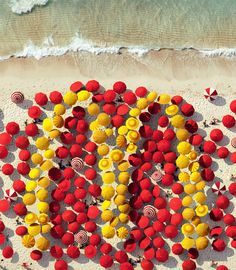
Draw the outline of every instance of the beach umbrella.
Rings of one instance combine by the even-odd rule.
[[[30,256],[32,260],[39,261],[42,257],[43,255],[41,251],[37,250],[33,250],[32,252],[31,250]]]
[[[75,242],[76,242],[80,245],[86,244],[88,241],[88,236],[86,231],[82,230],[80,230],[75,236]]]
[[[212,186],[212,190],[214,194],[215,192],[217,195],[221,195],[226,191],[226,187],[223,183],[219,182],[215,182]]]
[[[84,254],[87,258],[91,259],[95,257],[97,253],[97,251],[96,247],[93,246],[93,245],[90,245],[86,246],[84,250]]]
[[[221,195],[217,197],[216,203],[217,207],[221,209],[225,209],[228,208],[228,207],[230,203],[229,199],[227,199],[229,198],[223,195]]]
[[[236,148],[236,137],[234,137],[233,139],[232,137],[231,143],[232,147]]]
[[[222,121],[223,125],[227,128],[231,128],[234,127],[236,121],[234,117],[235,116],[229,115],[224,115],[222,119]]]
[[[57,260],[54,264],[54,269],[56,270],[60,270],[64,269],[67,270],[68,269],[68,265],[66,261],[62,260]]]
[[[208,101],[212,101],[216,100],[216,99],[218,95],[218,93],[216,89],[209,87],[210,88],[206,88],[204,92],[204,96]]]
[[[230,110],[234,113],[236,113],[236,100],[233,100],[230,104]]]
[[[10,202],[13,202],[17,200],[17,195],[16,191],[12,188],[8,189],[6,189],[4,194],[4,198]]]
[[[77,157],[76,157],[71,160],[71,164],[72,168],[76,170],[77,171],[79,171],[83,169],[84,168],[84,164],[83,160]]]
[[[1,200],[0,201],[0,212],[5,212],[9,210],[10,206],[10,204],[8,200],[4,199],[3,199]]]
[[[149,218],[155,218],[156,216],[156,211],[155,207],[154,207],[151,205],[146,205],[145,207],[144,205],[143,211],[143,215]]]
[[[236,196],[236,183],[234,182],[235,183],[231,183],[228,188],[229,189],[229,193],[233,195],[234,196]]]
[[[79,257],[80,255],[80,251],[78,247],[72,245],[71,247],[70,245],[67,249],[67,254],[70,258],[75,259]]]
[[[12,93],[11,96],[11,101],[16,104],[19,104],[23,102],[24,101],[24,97],[23,93],[19,92],[20,91],[16,91]]]
[[[12,248],[13,247],[7,246],[2,250],[2,254],[4,258],[8,259],[12,257],[14,253],[14,252]]]
[[[179,255],[183,253],[183,248],[181,244],[180,243],[177,243],[173,244],[172,248],[172,252],[176,255]]]
[[[163,176],[162,172],[158,170],[159,171],[155,171],[151,176],[151,179],[156,182],[157,182],[161,181]]]

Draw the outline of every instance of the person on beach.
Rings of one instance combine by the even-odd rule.
[[[203,123],[203,127],[206,128],[210,126],[208,125],[206,120],[204,120]]]
[[[217,125],[220,121],[220,120],[214,117],[213,117],[210,123],[210,125]]]

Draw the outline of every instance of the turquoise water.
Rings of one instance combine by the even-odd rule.
[[[0,12],[0,56],[6,56],[14,54],[22,56],[34,55],[37,49],[37,56],[49,54],[61,54],[71,51],[90,50],[95,53],[102,52],[107,48],[109,52],[117,52],[119,47],[127,47],[131,50],[142,50],[166,48],[176,49],[193,48],[200,50],[208,50],[236,48],[236,0],[230,0],[116,0],[52,0],[43,6],[36,6],[28,13],[17,14],[12,11],[9,1],[2,1]],[[94,47],[104,48],[102,50],[94,49]],[[40,51],[43,47],[44,52]],[[34,2],[33,0],[27,2]]]

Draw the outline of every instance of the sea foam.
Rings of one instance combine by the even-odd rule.
[[[51,56],[60,56],[70,52],[87,52],[92,53],[97,55],[103,53],[118,54],[123,47],[121,46],[106,46],[106,44],[102,45],[96,45],[89,41],[83,38],[77,33],[71,40],[68,45],[62,46],[55,45],[52,35],[46,38],[40,46],[37,45],[30,41],[24,46],[23,50],[14,53],[10,55],[0,56],[0,61],[8,59],[12,57],[20,58],[33,57],[39,60],[44,57]],[[140,57],[147,53],[149,50],[145,48],[137,47],[125,47],[130,54],[136,55]]]
[[[89,40],[84,39],[78,32],[67,45],[61,46],[55,44],[53,37],[53,35],[48,36],[42,43],[41,45],[37,45],[30,40],[24,47],[23,49],[17,52],[7,55],[0,56],[0,61],[6,60],[12,57],[19,58],[23,58],[32,57],[38,60],[44,57],[53,56],[60,56],[64,55],[68,53],[82,52],[86,52],[98,55],[104,53],[112,54],[116,54],[123,53],[123,50],[126,50],[126,52],[134,56],[141,57],[145,55],[151,51],[170,50],[183,51],[195,51],[200,53],[204,57],[225,57],[229,58],[232,57],[236,57],[236,49],[232,48],[211,49],[196,49],[192,47],[190,48],[149,48],[138,46],[120,46],[116,45],[112,46],[108,46],[107,44],[100,44],[98,45]]]
[[[236,48],[218,48],[220,49],[206,50],[199,50],[204,56],[209,57],[215,57],[219,56],[228,58],[233,57],[235,57],[236,55]]]
[[[9,4],[13,13],[20,14],[28,13],[32,11],[32,9],[36,6],[43,6],[47,4],[49,0],[10,0],[10,2]]]

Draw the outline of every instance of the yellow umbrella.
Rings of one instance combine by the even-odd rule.
[[[168,106],[165,111],[167,115],[172,116],[173,116],[178,113],[179,109],[178,110],[178,106],[173,104],[173,105]]]
[[[118,133],[119,135],[123,135],[127,134],[128,130],[127,126],[120,126],[118,129]]]
[[[113,238],[115,234],[115,230],[112,226],[108,225],[106,225],[102,227],[102,234],[104,237],[110,239],[108,238]]]
[[[50,246],[50,242],[47,238],[43,237],[41,237],[37,239],[36,244],[36,245],[38,249],[43,251],[47,250]]]
[[[76,94],[75,93],[70,91],[71,92],[67,92],[63,97],[63,99],[65,103],[66,104],[70,106],[74,105],[77,101],[78,98]]]
[[[82,90],[78,92],[77,95],[78,101],[84,101],[88,100],[90,96],[90,92],[89,92],[86,90]]]
[[[126,127],[131,130],[133,130],[137,129],[139,125],[139,121],[135,118],[133,117],[131,117],[127,119],[126,122]]]
[[[116,145],[120,148],[125,148],[127,144],[127,141],[124,135],[118,135],[116,139]]]
[[[116,232],[118,237],[122,239],[124,239],[128,237],[129,233],[128,229],[124,227],[119,227],[121,228],[118,228]]]
[[[66,109],[64,105],[60,104],[56,104],[54,107],[54,111],[55,115],[63,115],[66,111]]]
[[[181,244],[184,249],[188,250],[194,246],[195,244],[195,240],[193,238],[189,237],[185,237],[182,241]]]
[[[171,120],[171,124],[176,128],[183,128],[185,121],[184,117],[180,115],[176,115],[172,117]]]
[[[108,154],[110,149],[109,150],[109,146],[105,144],[102,144],[98,146],[97,151],[100,156],[104,156]]]
[[[101,195],[105,200],[109,200],[114,196],[115,192],[114,188],[111,186],[103,186],[102,189]]]
[[[170,102],[171,98],[168,94],[161,94],[160,96],[159,94],[158,101],[160,104],[168,104]]]
[[[207,248],[209,241],[206,237],[198,237],[196,240],[196,246],[197,250],[203,250]]]
[[[109,172],[105,172],[102,176],[102,179],[105,184],[110,184],[114,182],[115,180],[115,176],[114,172],[108,171]]]
[[[98,166],[100,170],[109,170],[110,166],[111,168],[112,163],[110,159],[108,158],[103,158],[99,161]]]
[[[183,234],[189,236],[193,234],[194,232],[194,226],[192,224],[186,223],[184,225],[183,223],[181,230]]]
[[[185,155],[190,153],[191,149],[191,147],[190,143],[183,141],[181,142],[179,142],[177,146],[177,151],[181,154]]]
[[[140,138],[140,134],[136,131],[134,130],[130,130],[132,131],[129,131],[127,135],[127,139],[131,142],[135,143],[139,141]]]
[[[93,133],[92,137],[94,141],[95,142],[99,144],[101,144],[105,142],[107,138],[107,136],[105,132],[106,131],[100,130],[94,130]]]
[[[101,113],[97,116],[97,120],[100,125],[104,126],[108,126],[110,124],[111,120],[109,115],[105,113]]]
[[[150,103],[155,101],[157,98],[157,92],[151,91],[153,92],[149,92],[147,96],[148,103],[149,101]]]
[[[146,108],[147,108],[148,104],[148,100],[145,98],[141,98],[137,101],[136,105],[138,109],[143,110]]]
[[[22,243],[24,247],[29,248],[30,248],[34,247],[35,243],[35,241],[34,237],[28,234],[29,235],[24,235],[22,239]]]
[[[198,205],[195,210],[197,215],[200,217],[203,216],[207,215],[208,211],[208,206],[206,205]]]
[[[138,108],[132,108],[129,113],[130,116],[135,117],[139,116],[141,114],[141,110]]]
[[[118,149],[114,149],[116,150],[112,150],[110,153],[110,157],[112,161],[118,163],[122,161],[124,157],[124,155],[122,151]]]
[[[100,111],[100,106],[99,108],[98,104],[94,103],[91,103],[88,107],[87,109],[89,114],[93,116],[97,115]]]

